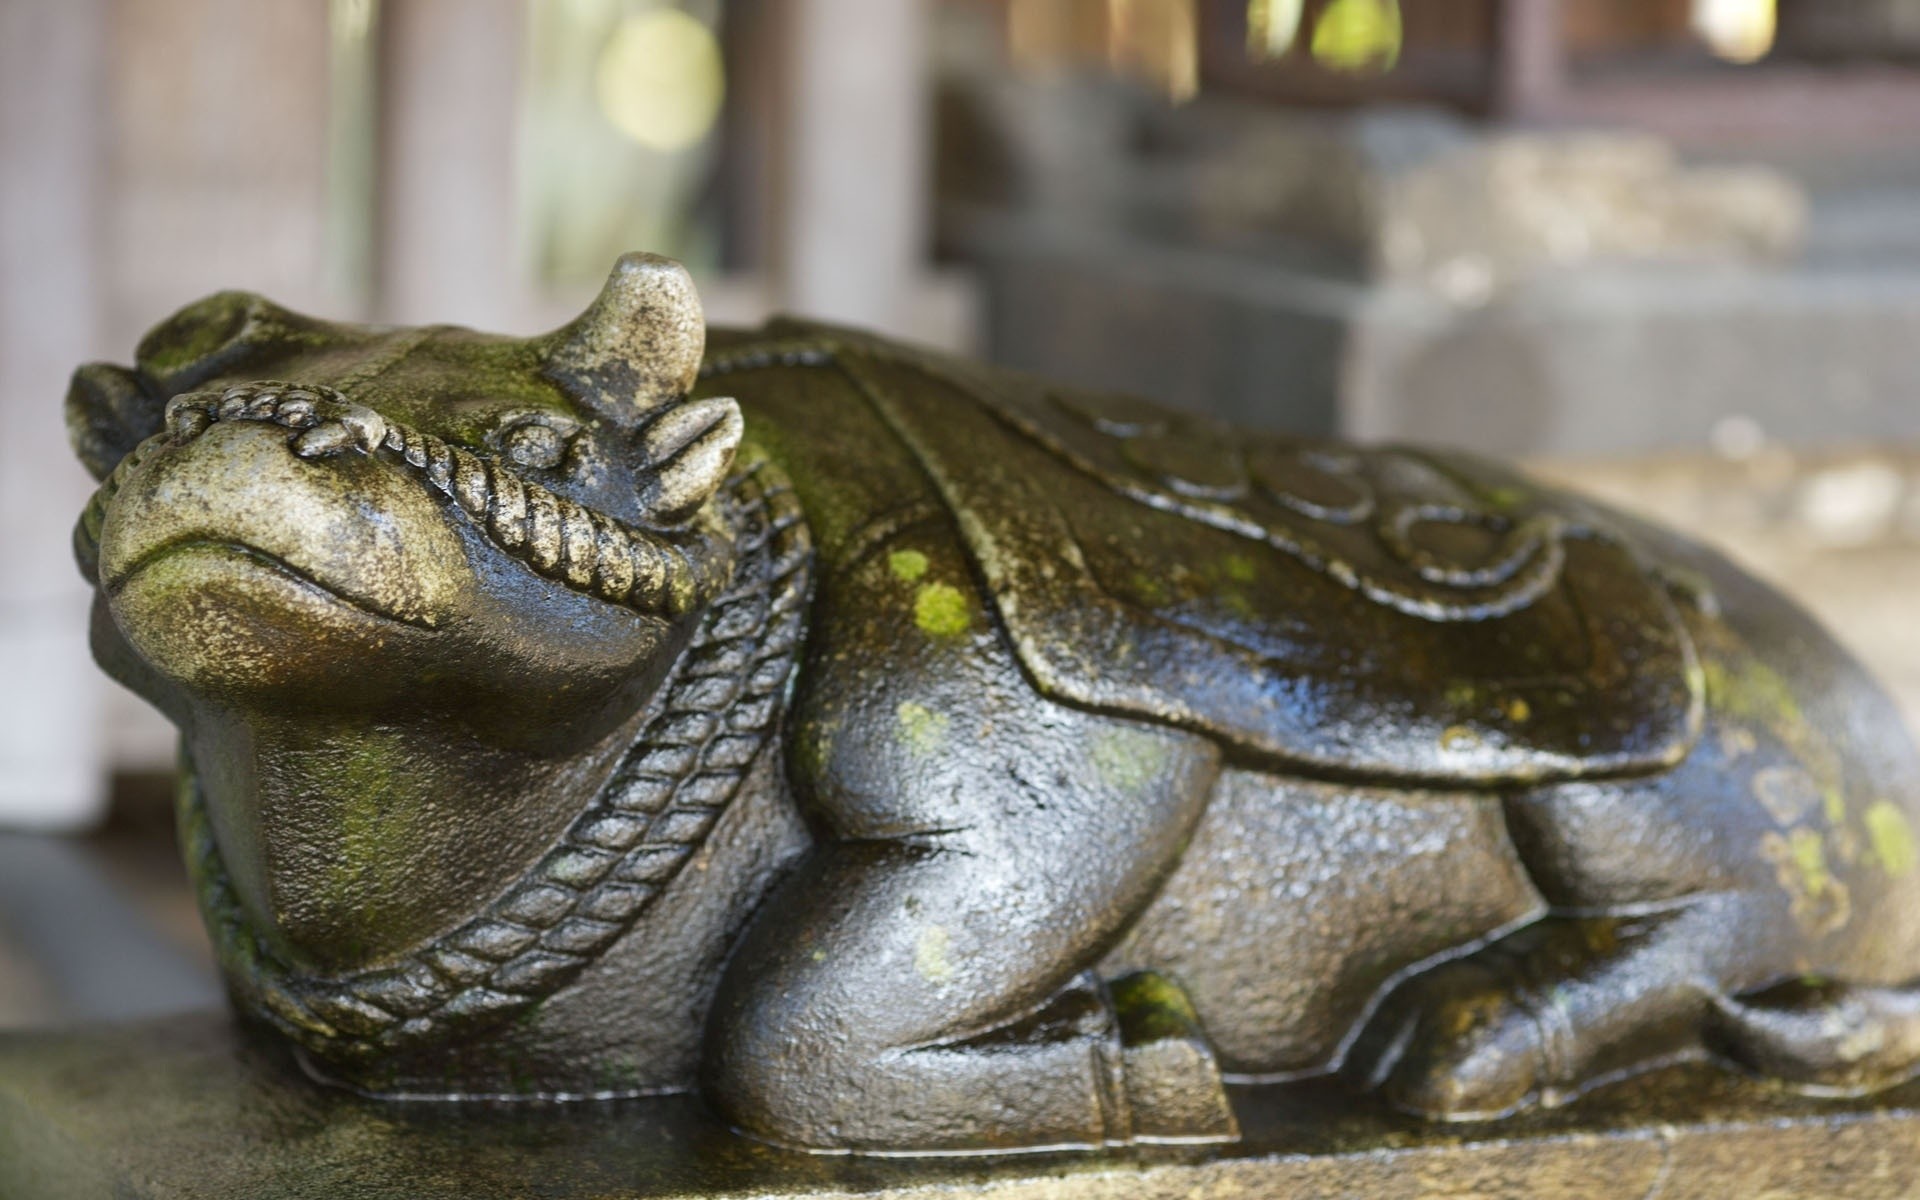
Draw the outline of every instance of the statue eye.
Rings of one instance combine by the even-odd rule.
[[[550,470],[559,466],[565,457],[571,440],[571,433],[537,420],[525,420],[506,429],[498,435],[498,444],[503,455],[514,464],[527,469]]]

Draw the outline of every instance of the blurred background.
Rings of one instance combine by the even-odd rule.
[[[160,1010],[216,995],[168,831],[169,729],[92,668],[67,534],[90,486],[66,452],[58,405],[72,367],[92,357],[126,361],[144,328],[205,292],[239,286],[327,316],[396,322],[451,321],[520,334],[559,324],[586,304],[619,251],[652,248],[690,264],[715,324],[798,311],[1274,429],[1457,444],[1508,457],[1697,531],[1801,595],[1920,709],[1920,328],[1920,0],[0,0],[0,830],[0,875],[0,1025]]]

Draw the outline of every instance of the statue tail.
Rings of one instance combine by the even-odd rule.
[[[1816,1094],[1864,1095],[1920,1075],[1920,982],[1894,987],[1861,986],[1808,977],[1754,993],[1719,1000],[1707,1024],[1707,1045],[1711,1051],[1746,1069]]]

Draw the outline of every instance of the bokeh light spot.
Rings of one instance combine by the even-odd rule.
[[[1733,63],[1752,63],[1764,57],[1772,47],[1775,38],[1777,21],[1777,0],[1693,0],[1691,20],[1694,29],[1715,56]]]
[[[694,148],[710,133],[717,119],[724,94],[724,71],[719,44],[707,26],[686,12],[663,6],[622,20],[608,39],[597,63],[595,93],[602,114],[621,133],[646,148],[668,153]]]
[[[1298,35],[1304,0],[1249,0],[1247,18],[1249,52],[1256,58],[1276,58],[1285,56],[1293,46]]]
[[[1332,70],[1349,72],[1388,71],[1397,62],[1402,42],[1402,22],[1397,0],[1333,0],[1321,14],[1314,27],[1310,48],[1315,61]]]

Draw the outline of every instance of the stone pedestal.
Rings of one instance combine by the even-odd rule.
[[[1150,1147],[1096,1154],[1058,1153],[920,1160],[817,1156],[777,1150],[729,1133],[686,1097],[544,1106],[377,1103],[310,1083],[278,1048],[241,1035],[222,1015],[206,1014],[69,1034],[13,1034],[0,1039],[0,1195],[12,1200],[79,1197],[409,1200],[515,1198],[974,1196],[1004,1198],[1315,1197],[1609,1200],[1792,1196],[1802,1200],[1891,1200],[1920,1192],[1920,1084],[1870,1100],[1822,1101],[1790,1096],[1701,1066],[1677,1068],[1604,1090],[1564,1110],[1491,1125],[1438,1126],[1380,1111],[1323,1082],[1237,1089],[1234,1098],[1246,1139],[1233,1147]]]

